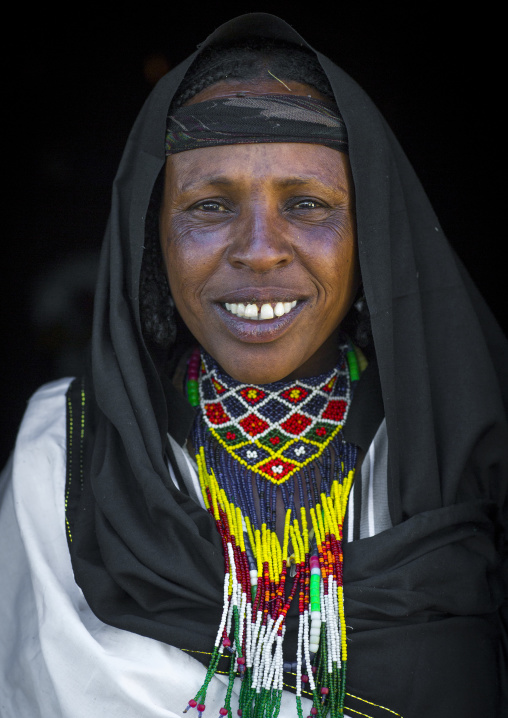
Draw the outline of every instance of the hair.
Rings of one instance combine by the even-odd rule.
[[[224,43],[210,46],[200,53],[191,65],[173,99],[170,109],[179,108],[204,89],[222,80],[234,80],[255,81],[267,77],[268,71],[282,81],[296,81],[312,86],[326,98],[335,102],[332,88],[315,54],[309,49],[285,41],[260,38],[250,38],[238,43]],[[162,199],[163,181],[163,171],[156,180],[147,213],[145,228],[145,243],[140,280],[140,317],[145,340],[156,348],[168,348],[175,342],[177,335],[189,335],[178,316],[171,296],[160,245],[158,216]],[[365,299],[360,290],[350,311],[342,323],[342,327],[356,344],[366,350],[371,344],[370,316]]]
[[[193,62],[171,104],[171,109],[177,109],[201,91],[222,80],[253,80],[266,79],[269,73],[284,81],[295,81],[312,86],[328,99],[335,103],[333,90],[314,53],[308,49],[285,41],[260,38],[250,38],[241,43],[213,45],[205,49]]]

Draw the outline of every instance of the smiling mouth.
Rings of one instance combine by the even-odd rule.
[[[276,318],[289,314],[297,305],[297,300],[293,300],[286,302],[282,302],[244,303],[223,303],[223,307],[230,313],[241,318],[262,321],[270,320]]]

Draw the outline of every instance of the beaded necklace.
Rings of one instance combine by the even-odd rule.
[[[296,674],[296,712],[302,718],[302,690],[312,697],[311,718],[342,718],[344,707],[347,652],[342,579],[342,528],[349,492],[353,481],[357,454],[356,447],[343,441],[341,430],[348,413],[352,391],[360,375],[355,351],[347,341],[341,341],[338,366],[323,376],[259,386],[240,383],[225,374],[205,351],[196,348],[188,361],[187,395],[191,404],[200,408],[192,432],[204,505],[213,517],[223,544],[225,567],[223,611],[205,681],[183,712],[195,707],[200,718],[205,710],[206,691],[223,655],[229,655],[229,680],[224,703],[218,715],[232,717],[231,698],[235,676],[242,678],[237,714],[243,718],[276,718],[279,714],[285,670]],[[298,600],[298,634],[295,660],[284,662],[283,651],[286,616],[294,599]],[[284,525],[277,534],[277,504],[284,506]]]

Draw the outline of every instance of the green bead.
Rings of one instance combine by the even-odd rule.
[[[347,351],[347,358],[350,374],[351,381],[355,381],[359,379],[359,372],[358,363],[355,352],[352,350]]]
[[[187,387],[187,396],[190,403],[194,406],[198,406],[199,404],[199,394],[198,390],[190,387]]]

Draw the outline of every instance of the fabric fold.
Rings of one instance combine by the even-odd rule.
[[[344,561],[346,614],[353,633],[359,630],[371,630],[392,621],[403,623],[430,621],[449,616],[473,616],[496,612],[504,600],[504,589],[496,534],[497,508],[492,501],[471,501],[420,514],[377,535],[346,544],[344,550]]]

